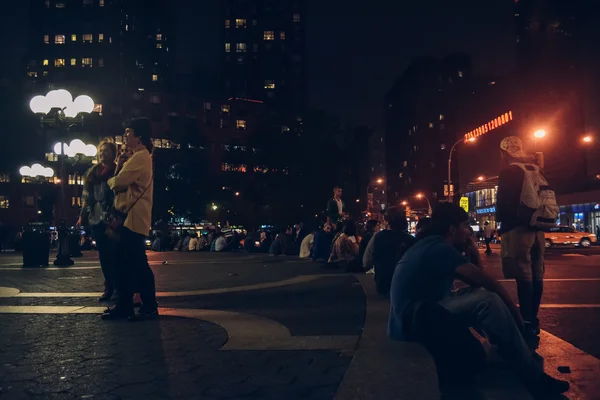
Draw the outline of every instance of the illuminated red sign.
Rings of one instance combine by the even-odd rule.
[[[490,131],[500,127],[509,122],[513,120],[512,111],[509,111],[505,113],[480,126],[473,130],[465,134],[465,140],[470,140],[468,139],[476,138]]]

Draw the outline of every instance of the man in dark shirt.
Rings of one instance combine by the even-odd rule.
[[[328,202],[326,212],[327,224],[331,224],[335,225],[345,217],[346,217],[345,209],[345,205],[342,199],[342,187],[336,186],[333,190],[333,197]]]
[[[525,173],[519,164],[531,164],[530,159],[524,151],[522,142],[519,138],[512,136],[501,140],[501,156],[505,165],[499,174],[496,211],[496,219],[500,224],[502,267],[504,275],[507,279],[516,279],[520,312],[525,323],[524,334],[526,341],[531,348],[537,348],[540,330],[539,326],[538,313],[543,291],[544,265],[544,232],[530,227],[531,216],[535,210],[526,207],[521,201],[521,195]]]
[[[373,236],[369,244],[371,246],[372,258],[372,262],[377,291],[381,296],[388,296],[393,275],[397,264],[407,249],[415,242],[415,238],[407,233],[408,224],[404,212],[397,207],[389,207],[386,211],[384,217],[388,225],[387,229],[380,232]]]
[[[527,346],[521,334],[522,320],[518,310],[507,291],[489,274],[467,261],[456,248],[463,248],[469,236],[469,216],[461,207],[450,203],[439,203],[434,211],[428,236],[418,241],[407,250],[395,269],[390,290],[390,312],[388,328],[388,336],[392,339],[402,341],[416,340],[424,344],[432,354],[440,370],[440,366],[447,367],[439,371],[445,377],[447,372],[460,379],[460,373],[467,374],[470,363],[464,363],[464,357],[470,357],[475,350],[474,342],[469,343],[468,326],[483,329],[498,346],[499,354],[508,361],[535,396],[545,399],[569,389],[568,382],[556,380],[543,372],[543,368],[534,358],[533,353]],[[474,288],[456,293],[452,292],[455,277],[471,284]],[[463,349],[469,345],[469,352]]]

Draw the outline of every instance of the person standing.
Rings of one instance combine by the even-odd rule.
[[[80,216],[76,224],[78,226],[90,226],[98,249],[100,264],[104,278],[104,292],[98,300],[102,302],[109,300],[115,292],[116,279],[115,262],[115,242],[106,233],[106,220],[114,201],[114,194],[106,182],[115,175],[116,166],[117,146],[111,139],[104,139],[99,143],[97,157],[98,163],[88,170],[85,177],[83,193],[83,202]]]
[[[326,215],[327,220],[326,223],[335,225],[346,217],[345,209],[345,205],[341,197],[343,192],[341,187],[337,186],[333,190],[334,197],[330,199],[327,206]]]
[[[489,221],[484,222],[484,237],[486,248],[486,249],[485,253],[489,255],[493,253],[492,252],[490,245],[491,242],[493,237],[493,230],[491,226],[490,225]]]
[[[497,220],[500,224],[502,269],[506,279],[515,279],[517,284],[517,292],[521,315],[524,321],[524,337],[528,345],[534,349],[538,347],[540,330],[538,316],[543,291],[545,239],[543,231],[531,225],[532,217],[537,210],[528,207],[524,202],[525,179],[530,173],[540,175],[539,168],[531,163],[530,159],[524,151],[522,142],[518,137],[512,136],[503,139],[500,145],[504,167],[499,174],[496,211]]]
[[[158,305],[156,299],[154,275],[148,263],[145,246],[145,239],[151,228],[151,219],[153,196],[153,178],[151,150],[151,122],[145,118],[136,118],[128,122],[125,132],[125,144],[134,153],[125,163],[121,157],[117,165],[116,176],[108,180],[108,184],[116,193],[114,205],[115,210],[126,215],[122,226],[116,227],[118,235],[116,262],[119,273],[117,288],[119,295],[119,300],[114,308],[108,310],[102,315],[103,319],[127,318],[131,320],[153,318],[158,317]],[[133,294],[139,288],[142,304],[137,315],[134,315]]]

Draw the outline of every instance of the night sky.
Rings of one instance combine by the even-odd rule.
[[[465,52],[473,56],[477,75],[503,75],[514,67],[514,49],[515,43],[512,0],[468,0],[458,1],[436,0],[369,2],[350,0],[308,0],[308,15],[307,38],[309,66],[308,78],[310,107],[321,109],[334,113],[347,125],[367,124],[380,128],[383,96],[414,57],[422,55],[443,56],[452,52]],[[200,74],[209,81],[218,69],[220,46],[218,33],[221,27],[218,0],[179,0],[172,3],[176,5],[177,51],[176,67],[178,72]],[[1,50],[0,77],[4,79],[17,79],[19,75],[20,61],[26,51],[28,16],[26,0],[13,1],[1,0],[3,12],[0,16],[0,33],[5,39]]]

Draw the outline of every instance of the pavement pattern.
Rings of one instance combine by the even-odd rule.
[[[355,276],[322,269],[314,264],[290,258],[253,255],[202,253],[148,253],[155,274],[162,316],[159,320],[134,323],[123,321],[100,321],[98,313],[102,310],[97,302],[102,280],[95,253],[89,252],[71,268],[22,269],[19,255],[0,255],[0,399],[333,399],[350,364],[364,325],[366,308],[364,291]],[[600,256],[595,251],[553,250],[548,255],[544,302],[540,317],[543,330],[541,351],[554,371],[565,363],[571,366],[574,389],[567,397],[573,399],[599,399],[597,384],[589,376],[599,372],[600,340]],[[495,254],[483,258],[488,271],[501,280],[500,261],[495,247]],[[514,282],[504,281],[503,285],[516,297]]]

